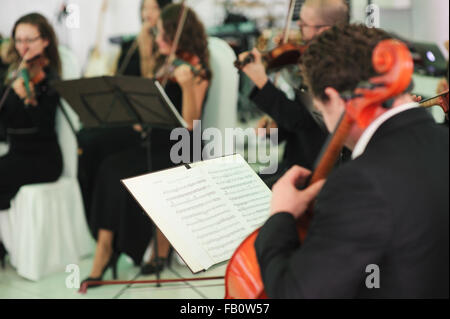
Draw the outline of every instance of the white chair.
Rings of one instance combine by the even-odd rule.
[[[225,137],[225,128],[235,128],[237,123],[237,111],[239,83],[239,73],[233,64],[236,59],[236,55],[230,46],[224,40],[213,37],[208,38],[208,46],[210,54],[210,63],[213,75],[208,94],[208,97],[203,111],[202,122],[202,129],[211,128],[215,128],[219,129],[223,137]]]
[[[81,193],[77,178],[77,145],[76,138],[67,121],[62,111],[58,108],[55,121],[56,130],[63,157],[63,172],[59,180],[53,183],[36,184],[23,186],[11,202],[11,208],[6,213],[2,212],[2,239],[10,255],[11,264],[16,268],[19,275],[31,280],[37,280],[48,274],[58,271],[64,271],[66,266],[70,264],[77,264],[82,258],[93,252],[94,242],[88,230]],[[66,73],[63,72],[63,78],[76,76],[76,72],[67,67],[74,59],[74,55],[70,56],[70,51],[60,51],[63,64],[66,68]],[[61,101],[62,105],[69,115],[76,126],[77,120],[75,113],[65,101]]]

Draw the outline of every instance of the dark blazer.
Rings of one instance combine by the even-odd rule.
[[[305,106],[297,99],[294,101],[289,100],[283,92],[275,87],[270,80],[266,84],[261,90],[255,89],[250,96],[251,100],[262,110],[272,117],[277,123],[282,134],[286,141],[285,151],[283,160],[288,168],[289,167],[296,164],[309,169],[313,168],[314,164],[329,133],[325,129],[319,126]]]
[[[260,232],[255,245],[263,279],[268,297],[280,298],[449,298],[449,133],[447,129],[437,125],[424,109],[412,109],[397,115],[387,121],[377,130],[362,156],[341,166],[331,174],[317,200],[313,220],[304,243],[300,244],[292,215],[285,213],[276,214],[269,219]],[[373,264],[379,267],[380,288],[368,289],[365,280],[371,281],[374,272],[366,267]]]

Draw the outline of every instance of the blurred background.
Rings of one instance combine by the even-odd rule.
[[[5,38],[9,38],[13,24],[20,16],[35,11],[43,14],[51,21],[58,34],[60,43],[65,45],[75,52],[82,67],[86,65],[92,48],[98,43],[103,53],[112,57],[119,52],[118,42],[122,36],[133,36],[139,32],[141,24],[139,16],[139,0],[0,0],[0,34]],[[187,0],[187,4],[194,8],[208,28],[210,35],[218,35],[228,40],[236,50],[247,50],[259,41],[265,41],[261,37],[269,38],[277,28],[280,32],[284,25],[290,0]],[[382,28],[394,32],[410,41],[434,43],[439,47],[444,57],[448,59],[448,53],[443,44],[449,39],[449,0],[350,0],[352,21],[364,23],[367,17],[366,8],[368,4],[377,4],[380,9],[379,21]],[[298,0],[298,9],[303,1]]]

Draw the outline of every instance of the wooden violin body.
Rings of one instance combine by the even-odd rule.
[[[402,42],[395,40],[386,40],[379,43],[374,51],[372,60],[375,71],[381,75],[370,80],[370,88],[362,87],[355,90],[352,98],[347,101],[346,109],[335,131],[326,144],[324,150],[311,178],[310,184],[326,178],[331,171],[348,136],[353,125],[358,125],[362,128],[366,128],[372,121],[387,110],[382,106],[384,102],[404,92],[411,82],[413,70],[413,61],[409,49]],[[256,230],[248,237],[244,241],[235,252],[228,265],[225,278],[226,299],[254,299],[266,297],[255,249],[255,242],[260,230]],[[297,226],[300,242],[305,240],[312,217],[312,210],[310,209],[297,221]]]
[[[177,82],[174,76],[174,72],[176,68],[182,65],[186,65],[190,68],[194,75],[194,77],[198,77],[206,80],[206,73],[202,66],[201,66],[199,57],[190,53],[186,52],[179,51],[174,59],[169,64],[165,64],[158,72],[156,75],[157,80],[162,83],[166,77],[170,82]]]
[[[20,74],[24,81],[25,88],[27,93],[27,99],[32,102],[36,102],[35,97],[32,92],[30,87],[30,83],[35,85],[41,82],[45,79],[46,75],[44,69],[49,63],[48,59],[41,55],[39,55],[32,58],[25,62],[25,67],[19,70]]]

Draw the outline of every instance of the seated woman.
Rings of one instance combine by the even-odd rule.
[[[87,219],[90,219],[90,210],[92,202],[92,196],[97,174],[101,164],[105,159],[113,154],[120,152],[132,147],[136,147],[142,142],[141,135],[130,126],[126,127],[97,128],[81,129],[78,135],[78,140],[80,149],[78,177],[83,197]],[[154,31],[161,11],[164,7],[172,2],[171,0],[142,0],[140,8],[140,16],[142,23],[141,30],[136,38],[122,43],[121,47],[121,51],[116,68],[116,75],[153,77],[155,65],[160,59],[155,41]]]
[[[124,253],[131,257],[136,265],[140,264],[146,249],[150,243],[152,226],[149,217],[145,215],[131,196],[121,184],[120,179],[147,173],[147,153],[144,146],[138,146],[114,155],[106,159],[100,169],[93,196],[90,223],[91,229],[97,240],[97,246],[92,270],[90,276],[86,281],[99,281],[109,266],[113,267],[113,276],[116,277],[115,266],[120,253]],[[193,55],[197,61],[203,77],[194,76],[190,66],[184,64],[176,68],[173,75],[177,82],[169,81],[165,87],[165,91],[188,125],[188,129],[192,132],[195,119],[200,121],[211,77],[207,44],[207,37],[204,26],[192,10],[188,9],[186,21],[178,46],[178,52],[184,52]],[[160,54],[168,56],[172,47],[182,7],[176,4],[166,6],[162,12],[157,25],[158,33],[156,40]],[[178,141],[170,141],[171,130],[153,129],[151,136],[151,159],[153,171],[164,169],[174,166],[170,157],[170,150]],[[162,234],[158,234],[158,255],[162,261],[167,258],[169,253],[169,245]],[[155,265],[152,260],[147,267],[143,267],[143,273],[148,274],[163,266]]]
[[[11,42],[8,53],[8,72],[2,79],[0,83],[0,96],[5,98],[0,106],[0,121],[6,129],[9,146],[9,152],[4,156],[0,158],[0,212],[9,208],[11,199],[15,196],[22,185],[55,181],[60,177],[62,170],[62,157],[55,131],[55,119],[56,109],[60,99],[58,93],[48,84],[59,77],[61,66],[57,48],[57,40],[53,29],[46,19],[41,14],[33,13],[22,17],[15,23],[12,33]],[[17,68],[26,68],[31,78],[36,70],[42,67],[36,66],[37,62],[19,63],[23,61],[36,61],[36,56],[44,66],[43,71],[45,77],[36,84],[28,82],[30,93],[27,92],[24,78],[15,76]],[[0,248],[1,256],[2,261],[4,256],[4,250]],[[4,240],[7,250],[9,244]],[[0,230],[8,225],[1,225]],[[12,89],[7,93],[10,84]],[[0,221],[5,221],[4,217]]]

